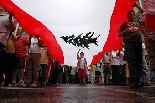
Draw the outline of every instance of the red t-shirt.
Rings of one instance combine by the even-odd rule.
[[[29,41],[29,39],[25,36],[24,36],[21,34],[20,38],[14,42],[14,44],[17,58],[18,57],[22,57],[26,56],[26,45],[28,45]]]

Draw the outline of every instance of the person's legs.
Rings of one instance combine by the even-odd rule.
[[[58,72],[57,77],[57,84],[59,84],[60,79],[59,74]]]
[[[40,83],[45,83],[45,76],[46,72],[47,64],[41,64],[41,68],[40,72],[41,70],[40,75]]]
[[[26,65],[25,73],[24,80],[27,86],[30,86],[32,82],[32,58],[29,58],[29,60],[27,60]]]
[[[93,72],[89,73],[91,74],[91,83],[94,84],[93,77],[94,79]]]
[[[101,72],[102,80],[102,84],[104,84],[104,74],[105,73]]]
[[[118,65],[116,65],[115,77],[116,85],[118,85],[120,80],[120,66]]]
[[[0,41],[0,56],[1,56],[4,50],[4,46],[5,47]]]
[[[83,80],[82,75],[82,69],[79,68],[78,71],[78,76],[80,85],[82,85]]]
[[[135,47],[136,55],[136,59],[137,71],[138,71],[137,74],[138,75],[137,78],[139,78],[139,83],[140,81],[140,76],[142,65],[142,56],[143,58],[142,53],[142,43],[136,43]],[[143,62],[143,64],[144,64],[144,63]]]
[[[112,81],[113,85],[117,85],[117,79],[118,79],[116,75],[117,75],[117,69],[116,65],[111,65],[112,73]]]
[[[108,74],[107,68],[108,70],[107,65],[104,65],[104,72],[103,70],[104,74],[104,85],[108,84],[107,83],[107,74],[108,76],[107,72]]]
[[[151,43],[146,40],[145,39],[146,49],[148,54],[150,69],[150,82],[151,84],[155,84],[155,42],[151,42]],[[155,36],[151,36],[154,38],[155,40]]]
[[[19,61],[19,66],[18,64],[19,70],[19,79],[23,81],[24,75],[25,63],[25,57],[21,57]]]
[[[16,60],[16,54],[14,53],[6,53],[6,66],[5,64],[6,69],[5,72],[6,70],[5,80],[6,80],[4,84],[7,86],[9,85],[7,84],[12,84],[12,76],[13,78],[12,73],[14,69],[15,71],[17,66],[15,65],[17,65]]]
[[[121,84],[125,85],[126,84],[126,80],[125,71],[126,65],[124,64],[125,65],[120,65],[120,72],[121,72],[120,76],[120,80]]]
[[[5,51],[3,50],[4,48],[4,46],[1,42],[0,44],[0,86],[2,83],[4,78],[3,77],[4,72],[5,68],[4,64],[5,58]]]
[[[19,76],[20,80],[22,80],[23,82],[24,74],[24,69],[26,68],[20,68],[19,71]]]
[[[39,80],[39,76],[40,66],[40,57],[41,57],[40,53],[33,53],[31,54],[32,62],[32,68],[33,78],[33,82],[34,84],[38,84]]]
[[[126,58],[128,63],[130,74],[130,81],[132,86],[138,86],[139,81],[140,69],[142,54],[142,45],[141,43],[131,42],[125,42],[125,44]]]
[[[111,66],[112,65],[108,64],[107,71],[108,80],[108,84],[112,83],[111,82],[110,78],[111,74]]]
[[[86,72],[83,68],[82,71],[82,73],[83,85],[86,85],[86,75],[87,77]]]
[[[145,57],[146,56],[142,56],[142,66],[141,70],[142,68],[140,76],[140,82],[145,84],[149,82],[149,80],[147,76],[149,71],[148,65],[147,65]]]

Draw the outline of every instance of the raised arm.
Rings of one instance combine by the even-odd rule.
[[[12,20],[13,14],[10,14],[9,17],[9,25],[8,26],[10,31],[14,31],[15,30],[15,26]]]
[[[19,35],[15,35],[17,34],[17,30],[19,27],[19,23],[18,22],[14,31],[13,33],[12,31],[12,36],[14,40],[16,40],[21,36]]]
[[[79,57],[79,53],[81,49],[79,49],[77,53],[77,60]]]
[[[137,8],[141,13],[144,13],[145,11],[145,9],[141,7],[137,4],[135,3],[133,6]]]

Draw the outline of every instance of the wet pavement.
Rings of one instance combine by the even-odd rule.
[[[45,87],[36,88],[16,87],[0,87],[0,103],[155,103],[155,87],[149,87],[151,86],[139,88],[135,88],[128,86],[111,86],[97,85],[93,85],[89,84],[84,86],[80,86],[77,84],[64,84],[60,85],[48,85]]]

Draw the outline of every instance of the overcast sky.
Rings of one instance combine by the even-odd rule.
[[[81,48],[83,49],[82,50],[85,54],[85,56],[88,62],[88,64],[90,64],[94,54],[96,54],[102,50],[108,35],[110,26],[110,21],[111,15],[113,11],[115,3],[116,0],[11,0],[22,9],[35,18],[40,21],[45,25],[49,28],[48,29],[52,31],[61,47],[63,51],[65,60],[65,64],[73,66],[76,66],[77,63],[76,54],[79,48],[74,46],[70,44],[65,43],[60,37],[63,35],[65,35],[69,36],[73,34],[78,35],[82,33],[87,34],[85,33],[91,32],[95,32],[95,33],[94,37],[98,36],[100,33],[101,35],[98,40],[99,47],[93,44],[90,44],[90,50]]]

